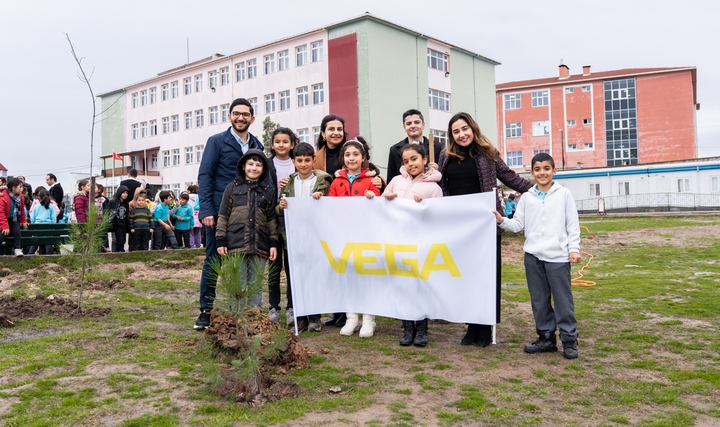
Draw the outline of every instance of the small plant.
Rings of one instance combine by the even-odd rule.
[[[73,252],[67,255],[69,257],[75,257],[79,259],[81,275],[78,290],[77,308],[76,311],[79,315],[82,311],[83,295],[83,290],[86,274],[98,261],[96,256],[99,252],[111,221],[111,212],[105,212],[98,220],[98,210],[94,203],[90,203],[87,216],[87,222],[83,224],[71,224],[68,244],[73,247]]]
[[[246,378],[250,378],[253,383],[252,395],[260,394],[262,386],[260,372],[260,357],[258,353],[261,346],[261,338],[259,334],[251,338],[249,331],[250,323],[247,316],[246,310],[252,307],[252,300],[254,296],[262,292],[265,282],[265,275],[264,262],[258,257],[248,256],[239,252],[235,252],[221,258],[216,258],[212,265],[218,280],[217,284],[225,298],[229,300],[229,310],[235,326],[239,352],[244,353],[244,359],[233,361],[233,365],[240,369],[240,374]],[[248,274],[249,270],[255,274]]]
[[[271,120],[268,115],[263,121],[263,142],[265,149],[266,154],[269,155],[270,153],[270,149],[272,142],[272,134],[274,130],[280,126],[280,124],[276,123]]]

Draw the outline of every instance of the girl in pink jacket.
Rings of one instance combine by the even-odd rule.
[[[440,172],[428,168],[428,159],[427,154],[423,146],[419,144],[411,144],[404,147],[401,153],[403,165],[400,169],[400,175],[395,176],[388,185],[383,194],[386,199],[392,200],[398,197],[402,198],[413,199],[418,203],[427,198],[442,197],[442,190],[439,185],[442,176]],[[426,346],[428,342],[428,319],[418,321],[402,320],[404,333],[399,343],[404,346],[412,344],[419,346]]]

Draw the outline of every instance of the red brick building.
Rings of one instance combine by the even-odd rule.
[[[558,169],[567,168],[613,166],[628,165],[690,159],[697,157],[696,124],[696,110],[700,108],[696,95],[696,67],[626,69],[591,73],[590,66],[584,66],[582,74],[572,75],[567,65],[559,65],[559,77],[503,83],[496,86],[498,132],[497,145],[508,165],[519,169],[529,165],[533,156],[540,152],[549,152],[554,158]]]

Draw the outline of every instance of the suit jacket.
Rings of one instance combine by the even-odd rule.
[[[400,167],[403,165],[401,156],[401,152],[404,147],[409,144],[409,139],[407,138],[390,147],[389,154],[386,178],[386,181],[389,182],[396,176],[400,174]],[[434,153],[435,159],[438,159],[443,146],[438,142],[434,142]],[[429,139],[424,136],[422,144],[428,154],[429,152]]]
[[[60,183],[56,183],[56,184],[52,186],[49,190],[50,195],[55,201],[60,210],[58,216],[58,220],[62,219],[64,212],[64,192],[62,187]]]

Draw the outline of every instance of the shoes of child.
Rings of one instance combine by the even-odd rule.
[[[294,316],[294,312],[293,308],[287,308],[286,311],[286,323],[287,327],[294,326],[295,322]]]
[[[374,315],[363,314],[363,319],[362,326],[359,333],[359,337],[364,338],[373,336],[375,327],[376,326],[375,319]]]
[[[359,317],[358,313],[347,313],[347,319],[345,325],[341,328],[340,334],[344,336],[350,336],[354,334],[354,332],[360,328]]]
[[[278,323],[280,319],[280,310],[275,308],[271,308],[269,311],[269,318],[272,323]]]

